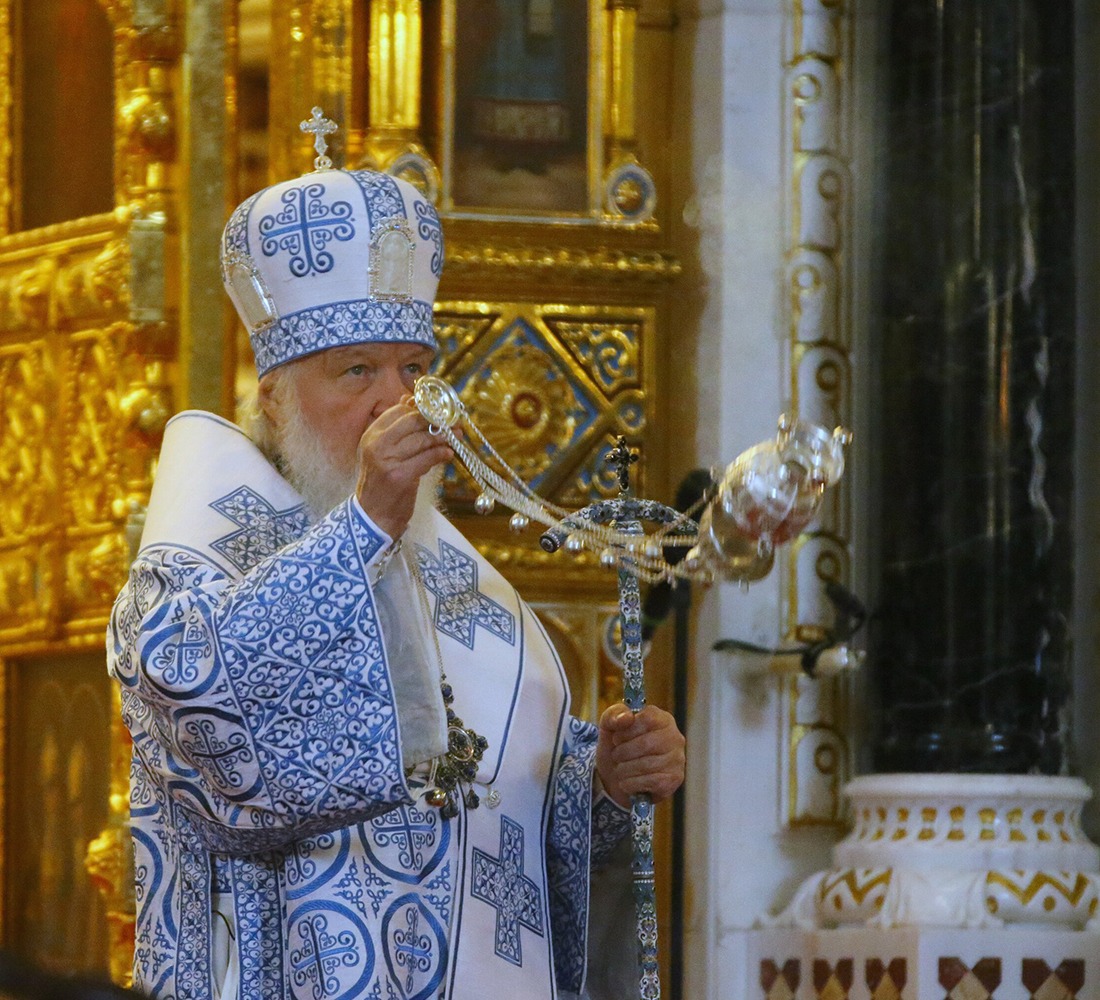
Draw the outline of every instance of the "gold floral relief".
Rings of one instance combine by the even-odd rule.
[[[532,344],[519,343],[500,350],[466,382],[460,395],[475,423],[499,451],[508,457],[512,467],[525,482],[545,474],[556,455],[571,443],[577,424],[576,399],[571,387],[547,355]]]
[[[111,503],[119,494],[117,467],[119,414],[118,370],[119,358],[117,339],[126,329],[124,324],[104,330],[83,331],[69,338],[66,355],[66,399],[68,406],[65,433],[64,501],[70,528],[86,528],[111,521]]]
[[[0,494],[5,498],[0,507],[0,542],[22,540],[48,519],[49,506],[56,493],[56,476],[53,458],[54,428],[50,417],[56,403],[56,379],[52,370],[44,340],[0,348],[0,411],[5,417],[0,423]]]

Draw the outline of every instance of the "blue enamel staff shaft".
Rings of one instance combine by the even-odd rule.
[[[653,803],[648,793],[632,796],[632,863],[640,985],[640,1000],[660,1000],[661,992],[657,952],[657,922],[653,851]],[[542,536],[541,545],[547,552],[556,552],[570,532],[581,522],[612,524],[621,534],[638,536],[640,544],[644,544],[643,520],[668,524],[681,517],[675,510],[655,502],[626,497],[595,503],[579,511]],[[640,616],[641,604],[634,560],[624,554],[620,559],[618,577],[624,681],[624,701],[633,712],[638,713],[646,704]],[[694,523],[686,522],[680,526],[685,531],[694,529]]]

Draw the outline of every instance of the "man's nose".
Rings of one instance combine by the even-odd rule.
[[[409,392],[404,382],[401,369],[396,366],[386,366],[381,370],[378,384],[378,392],[374,409],[376,416],[400,402],[401,398]]]

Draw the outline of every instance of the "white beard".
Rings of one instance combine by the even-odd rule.
[[[316,523],[355,492],[358,482],[358,465],[354,454],[348,462],[342,462],[332,454],[329,444],[306,422],[292,388],[285,398],[283,406],[285,421],[278,438],[277,449],[279,458],[277,464],[285,477],[306,502],[311,523]],[[421,477],[409,532],[412,536],[428,535],[433,510],[437,508],[443,469],[440,465]]]

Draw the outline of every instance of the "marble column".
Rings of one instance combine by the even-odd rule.
[[[883,140],[877,221],[880,267],[877,389],[873,407],[878,508],[874,526],[879,568],[870,657],[876,708],[872,768],[877,771],[1055,773],[1064,772],[1070,671],[1068,643],[1072,572],[1072,507],[1074,300],[1074,217],[1073,6],[1069,0],[889,0],[881,55]]]

